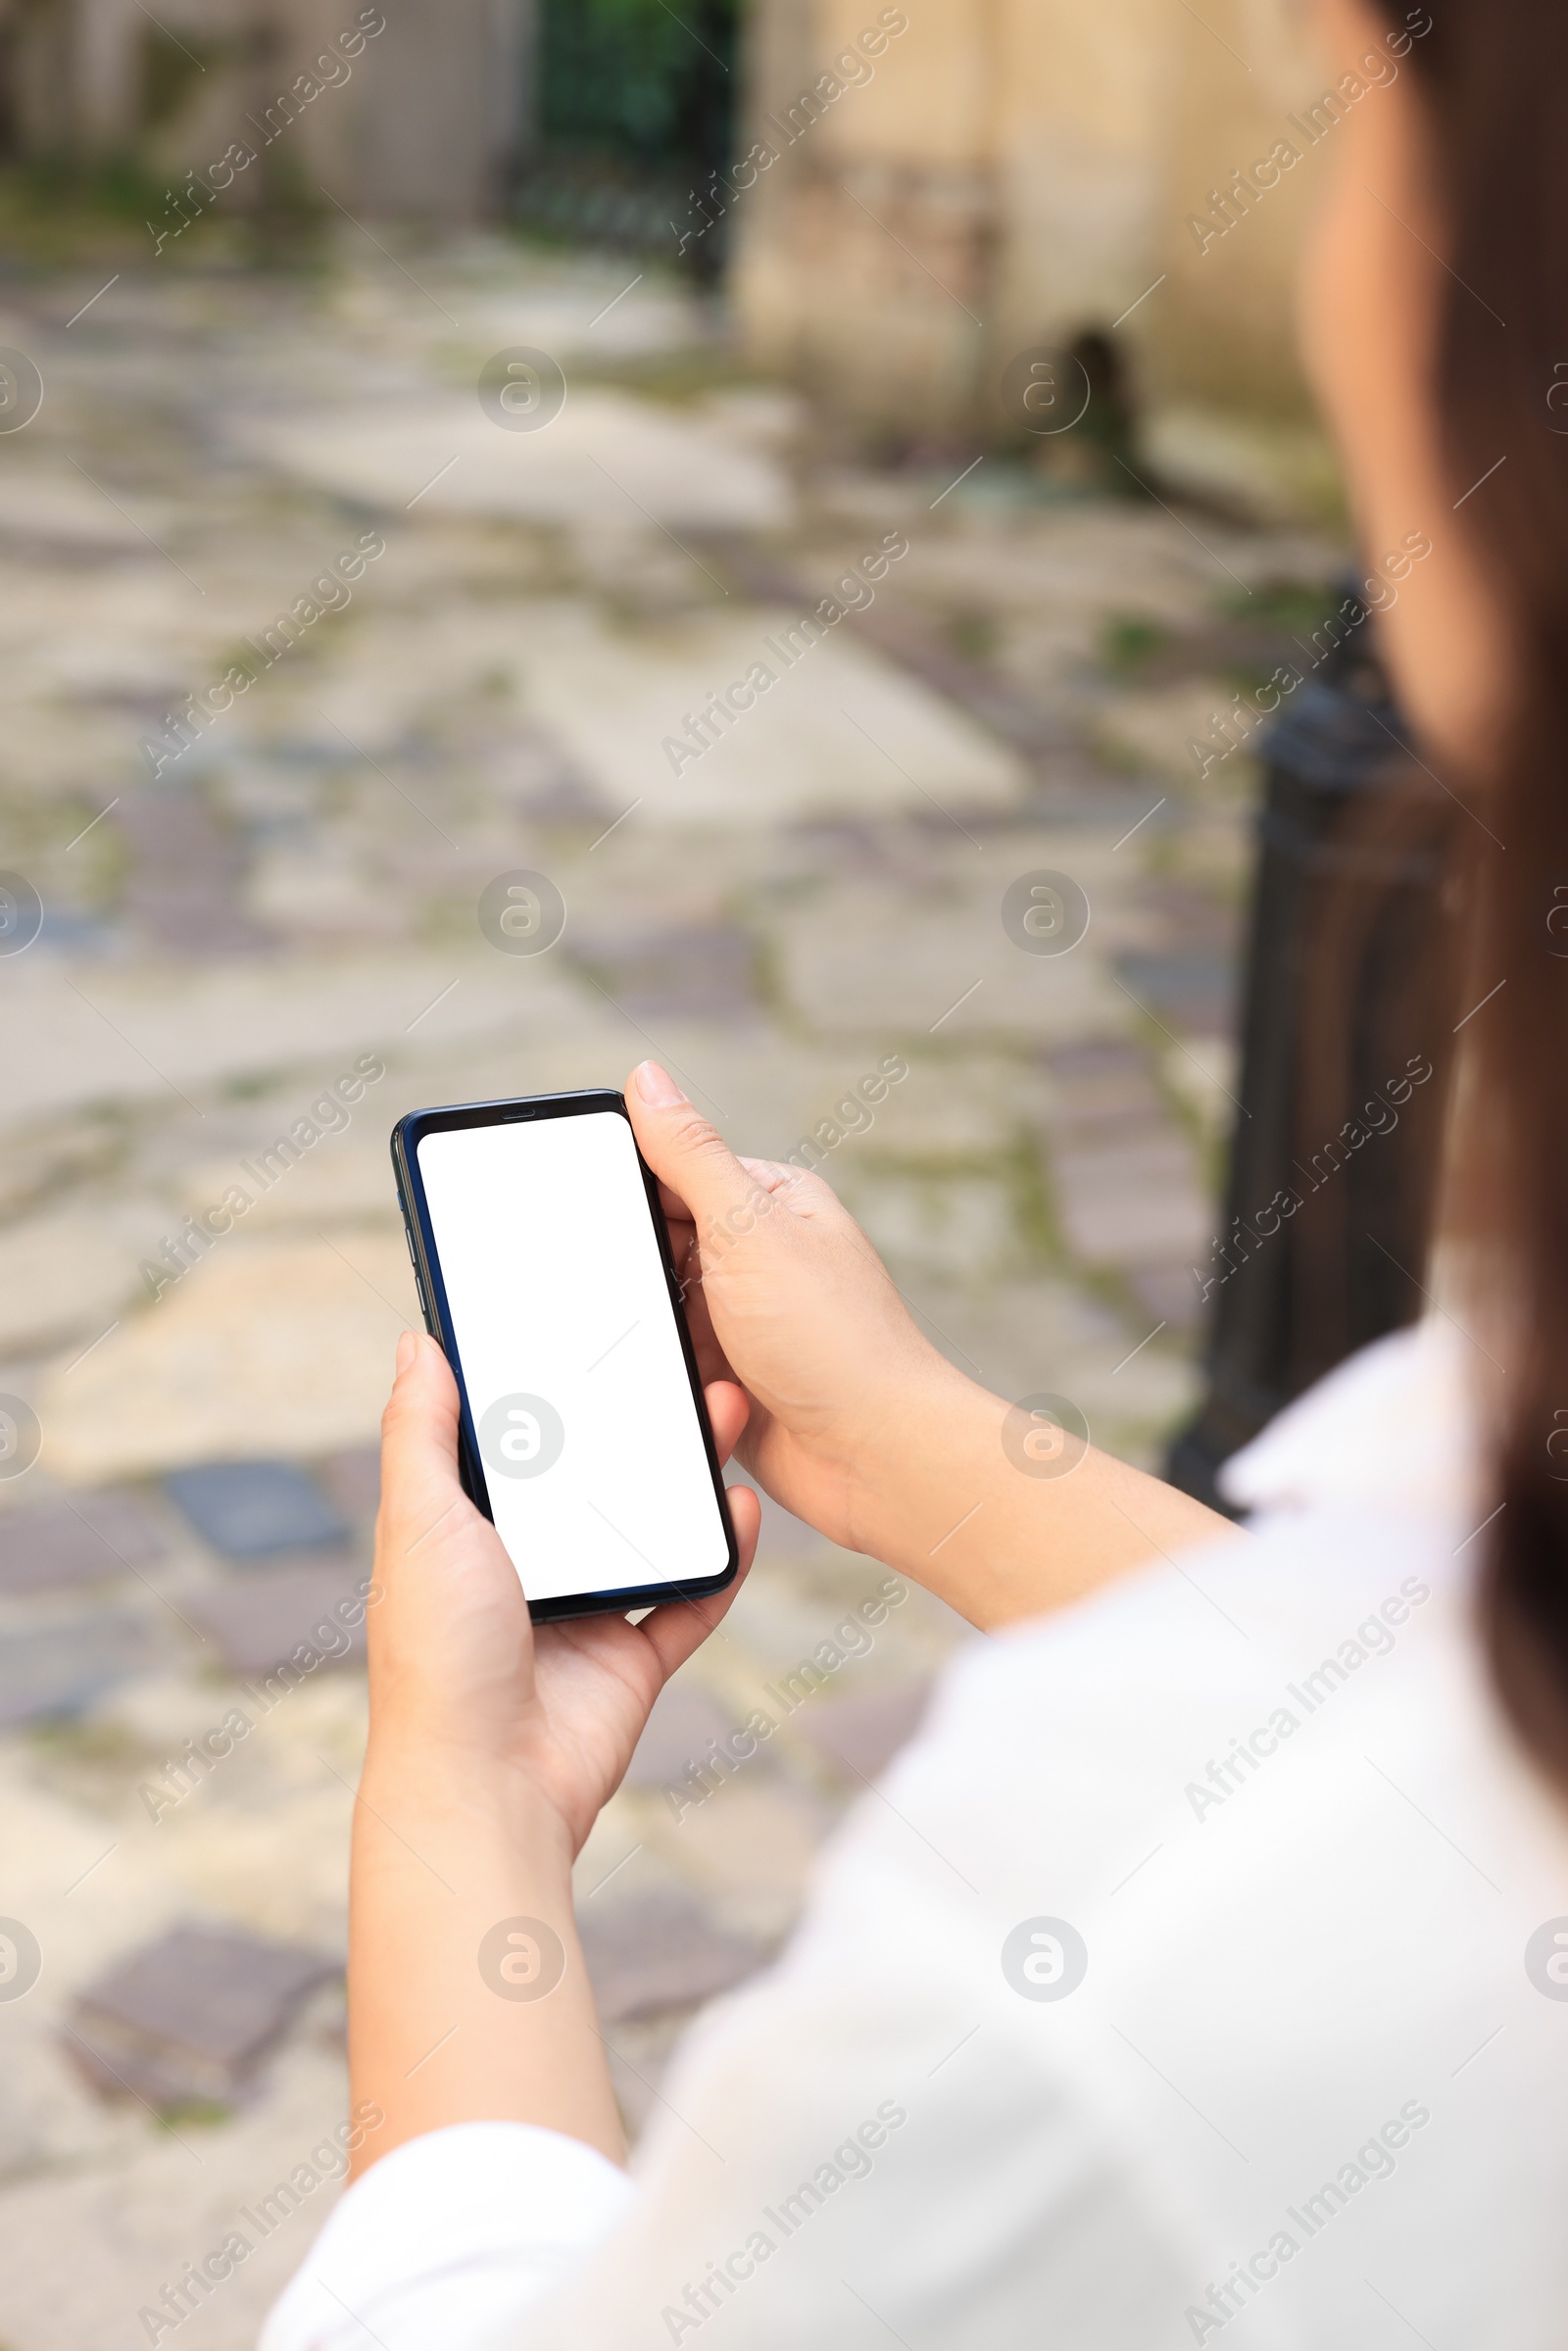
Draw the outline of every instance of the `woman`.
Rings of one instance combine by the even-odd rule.
[[[362,2172],[268,2327],[266,2351],[666,2344],[1137,2347],[1204,2342],[1539,2347],[1557,2340],[1568,2278],[1568,1387],[1555,1368],[1568,1294],[1568,996],[1550,913],[1568,899],[1568,451],[1550,396],[1568,372],[1564,17],[1538,0],[1432,0],[1430,21],[1326,0],[1335,81],[1372,53],[1402,68],[1358,74],[1307,274],[1305,340],[1371,556],[1422,531],[1434,548],[1386,615],[1383,641],[1433,765],[1468,812],[1466,1052],[1446,1211],[1445,1306],[1338,1371],[1231,1465],[1230,1493],[1253,1513],[1250,1538],[1151,1479],[1092,1453],[1066,1479],[1023,1476],[1004,1443],[1005,1412],[926,1347],[858,1230],[815,1178],[733,1157],[661,1071],[645,1064],[627,1090],[638,1137],[679,1221],[715,1430],[784,1505],[943,1595],[986,1633],[946,1679],[927,1729],[837,1838],[803,1926],[777,1968],[693,2031],[631,2180],[570,1913],[569,1867],[663,1680],[722,1615],[722,1600],[530,1633],[514,1572],[455,1481],[455,1390],[435,1345],[406,1338],[387,1419],[370,1739],[355,1832],[351,2043]],[[473,1964],[482,1936],[514,1920],[546,1922],[565,1943],[565,1974],[547,1999],[498,2000]],[[758,1505],[738,1492],[733,1516],[749,1558]]]

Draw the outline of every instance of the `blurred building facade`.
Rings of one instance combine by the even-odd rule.
[[[236,210],[295,199],[318,202],[322,186],[353,211],[453,223],[483,217],[503,207],[529,109],[528,76],[534,42],[532,0],[166,0],[154,17],[134,0],[0,0],[0,134],[15,159],[94,162],[125,157],[171,180],[175,199],[200,209],[218,192]]]
[[[889,435],[958,442],[998,423],[1001,376],[1018,352],[1116,328],[1160,455],[1180,473],[1254,471],[1258,490],[1321,471],[1320,448],[1295,354],[1291,285],[1313,184],[1351,96],[1326,93],[1302,11],[1290,0],[1203,0],[1200,11],[1162,0],[911,0],[890,9],[868,0],[755,0],[745,126],[734,197],[733,289],[752,352]]]

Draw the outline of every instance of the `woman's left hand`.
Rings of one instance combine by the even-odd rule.
[[[375,1597],[368,1615],[370,1691],[369,1773],[410,1767],[456,1785],[499,1777],[558,1817],[574,1854],[621,1779],[660,1689],[721,1620],[753,1560],[760,1506],[750,1488],[730,1489],[729,1504],[741,1556],[741,1576],[721,1594],[659,1606],[635,1625],[612,1613],[533,1627],[522,1584],[494,1527],[465,1494],[458,1477],[458,1391],[445,1355],[433,1339],[410,1332],[399,1342],[397,1380],[383,1419],[382,1494],[376,1533]],[[735,1383],[715,1380],[705,1393],[720,1462],[727,1459],[747,1420],[748,1398]]]

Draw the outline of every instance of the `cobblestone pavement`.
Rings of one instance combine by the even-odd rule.
[[[1199,776],[1187,743],[1258,668],[1336,551],[1299,536],[1046,487],[1020,466],[887,473],[846,458],[794,396],[743,376],[711,319],[623,266],[481,244],[393,258],[358,238],[309,276],[127,269],[75,319],[106,270],[8,286],[0,334],[43,371],[42,414],[0,443],[0,537],[26,585],[0,619],[6,756],[0,861],[40,893],[44,928],[27,953],[1,958],[0,1389],[38,1414],[42,1457],[0,1489],[0,1911],[36,1938],[42,1975],[22,1998],[29,1945],[0,1942],[0,2201],[6,2351],[114,2351],[172,2331],[138,2316],[237,2229],[253,2249],[177,2326],[191,2351],[242,2346],[333,2195],[330,2131],[345,2115],[340,1982],[277,1990],[272,1945],[341,1957],[349,1812],[366,1718],[357,1635],[289,1688],[267,1673],[367,1572],[377,1421],[398,1328],[416,1311],[386,1157],[394,1116],[431,1101],[611,1082],[657,1051],[742,1148],[782,1156],[808,1137],[938,1346],[1003,1395],[1066,1394],[1104,1445],[1150,1464],[1194,1394],[1189,1352],[1232,1063],[1228,1040],[1250,779],[1242,751]],[[579,1890],[628,2119],[642,2121],[683,2015],[764,1959],[793,1921],[820,1837],[915,1720],[923,1686],[965,1629],[917,1591],[834,1640],[885,1574],[770,1511],[758,1568],[724,1630],[673,1688],[582,1859]],[[482,364],[520,345],[552,352],[570,386],[544,429],[500,429],[473,394]],[[497,952],[475,912],[487,884],[524,868],[550,877],[568,914],[549,954]],[[174,1928],[242,1930],[234,2038],[186,1996]],[[237,1183],[256,1204],[176,1279],[166,1249]],[[760,1705],[779,1729],[745,1768],[691,1781],[693,1763]],[[1048,872],[1087,898],[1088,933],[1061,955],[1028,892]],[[284,1465],[264,1493],[180,1480],[194,1464],[259,1459]],[[721,723],[710,699],[761,663],[774,680]],[[227,1752],[193,1764],[186,1743],[229,1722]],[[151,1948],[135,1997],[105,1974]],[[360,1068],[351,1107],[322,1092]]]

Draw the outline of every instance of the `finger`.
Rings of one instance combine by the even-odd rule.
[[[700,1294],[702,1274],[701,1254],[694,1226],[685,1223],[670,1229],[671,1260],[683,1295],[689,1292]]]
[[[783,1163],[746,1156],[739,1161],[742,1167],[757,1180],[759,1185],[796,1214],[809,1216],[813,1210],[831,1210],[844,1220],[848,1214],[833,1188],[819,1172],[787,1162]]]
[[[662,1182],[659,1189],[661,1204],[666,1219],[672,1224],[692,1224],[692,1212],[684,1200],[667,1185]]]
[[[755,1216],[761,1186],[743,1166],[710,1124],[695,1108],[660,1064],[646,1060],[633,1071],[626,1088],[627,1107],[642,1154],[662,1183],[682,1200],[701,1233],[718,1228],[736,1231],[748,1213]]]
[[[705,1398],[718,1459],[721,1465],[728,1461],[749,1417],[750,1401],[745,1392],[738,1384],[726,1379],[716,1379],[705,1388]]]
[[[396,1381],[382,1418],[381,1514],[402,1531],[416,1524],[427,1528],[459,1501],[471,1510],[457,1474],[459,1399],[456,1382],[441,1347],[427,1335],[410,1331],[400,1339]]]
[[[679,1297],[696,1355],[700,1376],[705,1383],[733,1377],[732,1369],[714,1333],[702,1280],[703,1268],[695,1225],[683,1215],[670,1222],[667,1211],[670,1195],[662,1187],[673,1264],[679,1287]]]
[[[690,1657],[727,1613],[753,1565],[760,1527],[760,1500],[753,1489],[738,1486],[727,1489],[727,1499],[739,1554],[738,1574],[724,1591],[695,1599],[667,1604],[652,1611],[637,1628],[653,1648],[664,1681]]]
[[[767,1195],[769,1202],[787,1212],[788,1219],[837,1232],[867,1260],[881,1269],[881,1261],[865,1235],[830,1184],[817,1172],[788,1163],[746,1157],[738,1162],[755,1179],[760,1192]]]
[[[766,1159],[744,1154],[739,1156],[739,1164],[767,1190],[771,1192],[783,1189],[804,1170]]]
[[[735,1380],[734,1371],[714,1331],[704,1288],[700,1280],[688,1280],[682,1288],[681,1302],[698,1366],[700,1376],[704,1383]]]

